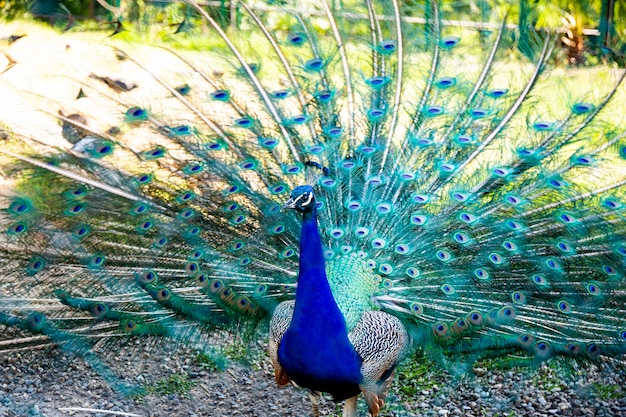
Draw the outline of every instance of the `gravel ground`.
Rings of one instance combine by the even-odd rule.
[[[232,364],[222,371],[216,371],[196,360],[197,354],[188,348],[172,346],[159,340],[134,340],[121,347],[109,350],[110,363],[115,373],[133,385],[148,387],[147,394],[129,398],[114,392],[90,366],[80,358],[51,347],[0,354],[0,417],[19,416],[97,416],[122,415],[182,417],[207,416],[311,416],[307,392],[294,387],[279,390],[274,383],[271,365],[260,344],[249,353],[248,365]],[[558,377],[554,366],[543,366],[530,371],[495,371],[484,368],[474,368],[476,376],[460,380],[449,377],[437,370],[424,367],[421,374],[400,371],[381,417],[442,416],[626,416],[626,373],[623,367],[612,366],[602,371],[595,365],[570,372],[566,381]],[[328,398],[324,398],[320,407],[322,416],[341,415],[340,408]],[[367,415],[362,399],[359,404],[361,417]],[[13,330],[0,329],[5,338]],[[101,410],[100,412],[79,411],[80,408]]]

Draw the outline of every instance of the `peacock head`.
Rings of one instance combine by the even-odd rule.
[[[305,213],[314,211],[316,208],[316,203],[313,188],[308,185],[302,185],[304,186],[299,186],[294,189],[291,194],[290,197],[284,205],[283,208],[295,209],[299,212]]]

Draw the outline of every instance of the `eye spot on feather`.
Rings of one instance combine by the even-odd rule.
[[[322,178],[321,181],[321,185],[327,188],[331,188],[333,187],[337,184],[336,180],[335,180],[331,178]]]
[[[353,200],[351,201],[349,201],[346,206],[350,211],[354,212],[358,211],[362,207],[360,202]]]
[[[286,190],[287,192],[287,186],[284,184],[276,184],[270,188],[270,192],[275,195],[278,195],[284,193]]]
[[[127,120],[130,121],[140,121],[147,120],[148,116],[148,113],[143,109],[139,107],[131,107],[126,111],[125,115]]]
[[[459,37],[455,36],[445,36],[441,41],[441,47],[445,49],[451,49],[459,44],[460,40],[461,40]]]
[[[80,225],[82,226],[78,226],[73,230],[72,235],[75,237],[80,239],[88,235],[91,229],[87,226]]]
[[[602,268],[602,269],[605,274],[610,276],[615,275],[617,274],[617,270],[613,267],[610,265],[604,265]]]
[[[424,113],[429,116],[436,116],[440,115],[444,113],[444,108],[441,106],[430,105],[432,106],[426,106],[424,109]]]
[[[454,192],[450,195],[455,201],[460,202],[467,202],[472,194],[461,192]],[[448,168],[448,170],[455,169],[453,168]],[[443,167],[442,165],[442,169],[446,169]]]
[[[430,196],[426,194],[414,194],[412,197],[412,202],[418,204],[425,204],[429,202],[430,200]]]
[[[470,238],[468,234],[464,232],[458,232],[454,233],[453,237],[456,242],[460,244],[466,244],[470,242]]]
[[[144,156],[146,160],[151,160],[158,159],[164,157],[166,153],[165,149],[161,148],[157,148],[152,150],[144,152]]]
[[[379,90],[380,89],[386,85],[391,81],[389,77],[378,76],[374,76],[367,79],[365,81],[371,88],[375,90]]]
[[[386,214],[391,213],[392,209],[392,208],[391,204],[387,203],[381,203],[376,206],[376,210],[378,214],[382,215]]]
[[[421,226],[425,225],[428,221],[429,217],[427,215],[419,213],[415,213],[411,215],[411,223],[417,226]]]
[[[382,40],[377,46],[377,51],[383,55],[389,55],[395,52],[397,48],[397,42],[394,40]]]
[[[152,244],[153,247],[161,249],[166,245],[168,241],[167,238],[163,237],[158,237],[156,238],[155,238]]]
[[[606,207],[610,209],[618,209],[623,207],[622,202],[614,198],[607,198],[602,200],[602,204]]]
[[[449,284],[443,284],[441,287],[442,292],[447,295],[450,295],[455,293],[455,290],[453,286]]]
[[[441,261],[444,262],[449,262],[451,259],[452,261],[452,255],[449,251],[445,250],[440,250],[436,252],[436,258]]]
[[[443,77],[436,82],[436,86],[441,89],[445,89],[454,86],[456,83],[456,78],[450,77]]]
[[[477,221],[477,217],[470,213],[466,212],[463,212],[459,214],[459,216],[460,220],[468,224],[471,224]]]
[[[469,113],[472,118],[477,119],[483,118],[488,116],[491,114],[490,110],[481,108],[475,108],[469,110]]]
[[[409,253],[410,252],[410,248],[408,245],[404,244],[397,244],[395,248],[395,251],[396,253],[404,255]]]
[[[475,326],[480,326],[482,325],[484,321],[484,317],[483,316],[480,312],[474,311],[468,314],[467,318],[470,323]]]
[[[554,124],[549,122],[542,121],[538,121],[533,124],[534,129],[538,131],[545,131],[550,130],[552,129]]]
[[[449,328],[447,324],[442,322],[438,322],[438,323],[433,324],[432,328],[435,335],[439,337],[443,337],[447,335],[449,330]]]
[[[363,227],[356,227],[354,232],[356,236],[361,238],[365,237],[369,235],[369,228]]]
[[[38,256],[34,257],[36,258],[31,259],[26,269],[27,275],[34,275],[39,272],[43,270],[46,266],[48,262],[44,259]]]
[[[593,283],[590,283],[586,285],[586,289],[589,294],[592,295],[599,295],[600,293],[600,288],[597,284]]]
[[[277,139],[273,138],[261,138],[260,141],[260,145],[265,148],[270,149],[270,150],[276,147],[278,144],[279,143]]]
[[[379,120],[385,113],[384,109],[375,108],[374,109],[370,109],[367,114],[368,114],[368,117],[371,122],[375,122]]]
[[[556,260],[552,258],[550,258],[545,261],[546,266],[550,269],[555,270],[560,270],[561,268],[561,267],[560,263]]]
[[[577,103],[572,106],[572,110],[576,115],[587,113],[593,110],[594,106],[593,105],[589,103],[585,103],[581,102],[582,103]]]
[[[572,308],[570,303],[566,301],[562,300],[557,302],[557,307],[559,311],[565,314],[568,314],[572,312]]]
[[[508,89],[499,88],[495,88],[487,92],[487,95],[493,98],[499,98],[504,96],[508,93]]]
[[[576,218],[572,215],[568,213],[562,213],[558,214],[557,218],[561,223],[568,224],[573,224],[577,222]]]
[[[587,156],[582,155],[584,156],[577,156],[572,158],[572,162],[577,165],[588,166],[590,166],[594,161],[595,160],[591,157]]]
[[[386,240],[385,240],[381,238],[376,238],[372,240],[371,244],[372,248],[377,249],[381,249],[385,248],[386,244]]]
[[[523,293],[519,291],[514,291],[511,297],[513,302],[517,303],[518,304],[525,304],[526,300],[526,295]]]
[[[215,100],[224,102],[229,100],[230,96],[230,93],[226,90],[216,90],[210,94],[210,97]]]
[[[160,289],[157,294],[157,301],[163,302],[168,300],[171,298],[171,294],[169,290],[164,288],[162,289]]]
[[[508,240],[502,243],[502,247],[506,250],[510,252],[515,252],[519,249],[516,243]]]
[[[572,355],[578,355],[580,352],[581,348],[579,344],[578,343],[570,342],[565,345],[565,348],[568,353]]]
[[[532,279],[534,283],[540,286],[545,286],[547,285],[547,281],[544,276],[540,274],[536,274],[532,276]]]
[[[17,223],[10,226],[9,227],[7,231],[10,234],[18,235],[22,234],[27,231],[27,226],[23,223]]]
[[[191,226],[193,227],[188,228],[185,233],[187,237],[191,237],[196,236],[201,233],[201,228],[196,226]]]
[[[323,90],[318,92],[315,96],[317,100],[323,103],[327,103],[328,102],[334,97],[334,93],[328,90]]]
[[[326,133],[332,138],[338,138],[343,132],[343,128],[339,127],[333,127],[326,129]]]
[[[419,315],[423,313],[423,307],[421,304],[413,302],[413,303],[410,304],[409,308],[411,312],[415,315]]]
[[[392,273],[393,272],[393,268],[390,264],[386,263],[379,265],[379,272],[384,275],[388,275]]]
[[[418,268],[414,267],[408,267],[406,270],[406,275],[410,277],[411,278],[417,278],[420,274],[420,272]]]
[[[600,346],[594,343],[590,343],[589,345],[588,343],[586,350],[588,355],[593,358],[597,357],[600,353]]]
[[[88,261],[88,266],[97,268],[103,266],[105,262],[105,257],[101,255],[93,255]]]
[[[307,38],[305,34],[298,32],[294,33],[292,33],[288,35],[287,40],[291,46],[301,46],[305,43],[306,43]]]
[[[289,96],[289,92],[285,90],[280,90],[271,93],[271,97],[278,100],[281,100]]]
[[[521,222],[518,221],[513,219],[510,219],[505,222],[505,223],[508,228],[513,231],[519,231],[523,229],[524,227]]]
[[[490,274],[489,273],[486,269],[482,268],[477,268],[474,270],[474,274],[478,279],[483,280],[487,280],[490,278]]]
[[[520,345],[525,347],[529,347],[533,342],[534,344],[535,338],[531,335],[527,334],[523,334],[519,336],[518,336],[517,340]]]
[[[320,58],[314,58],[305,62],[304,65],[305,70],[312,72],[317,72],[323,69],[325,65],[324,61]]]

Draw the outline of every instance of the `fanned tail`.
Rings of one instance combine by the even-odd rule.
[[[400,317],[412,335],[414,347],[456,370],[484,357],[503,356],[515,364],[535,363],[559,355],[590,361],[602,355],[616,357],[626,352],[626,297],[624,228],[625,132],[618,114],[624,99],[624,71],[611,65],[581,70],[554,68],[555,38],[549,31],[526,34],[524,53],[519,52],[514,32],[502,22],[477,31],[449,23],[435,2],[422,9],[397,2],[366,2],[345,12],[332,10],[325,1],[307,13],[295,7],[255,10],[243,2],[240,33],[225,30],[195,2],[185,2],[211,31],[209,50],[197,52],[126,44],[84,44],[78,37],[50,43],[52,61],[71,71],[35,84],[25,97],[42,103],[38,113],[50,130],[35,130],[29,121],[6,121],[12,130],[0,151],[5,182],[0,247],[5,277],[0,288],[0,323],[36,333],[83,355],[106,376],[109,371],[92,353],[93,343],[111,343],[129,336],[165,336],[204,350],[215,331],[255,337],[278,303],[293,298],[297,275],[299,219],[296,214],[280,211],[290,191],[298,185],[314,183],[330,278],[347,257],[363,259],[376,281],[374,288],[342,288],[344,296],[365,296],[373,306]],[[18,64],[1,77],[18,86]],[[13,56],[36,39],[31,35],[14,46]],[[63,87],[58,96],[45,90],[57,81]],[[0,344],[4,351],[20,347],[13,344]]]

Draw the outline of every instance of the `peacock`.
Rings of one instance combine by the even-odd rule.
[[[0,345],[0,356],[50,343],[81,357],[116,390],[133,390],[111,367],[106,353],[125,340],[136,338],[168,339],[210,353],[221,335],[236,335],[240,343],[265,337],[279,387],[292,383],[309,391],[315,417],[322,392],[344,402],[344,417],[357,416],[357,397],[362,394],[371,417],[381,413],[398,365],[420,353],[454,375],[470,375],[476,362],[488,359],[519,370],[554,358],[585,364],[607,359],[620,362],[626,352],[626,142],[624,72],[608,53],[587,54],[596,65],[579,68],[564,67],[558,32],[508,24],[507,17],[483,2],[470,3],[377,1],[233,2],[238,24],[230,27],[193,0],[155,4],[150,24],[139,28],[152,33],[152,42],[136,36],[132,23],[116,21],[113,35],[99,31],[82,32],[80,23],[55,36],[20,33],[15,41],[1,47],[8,63],[0,77],[0,86],[8,104],[0,116],[1,146],[0,327],[14,328]],[[472,25],[446,18],[449,13],[471,16]]]

